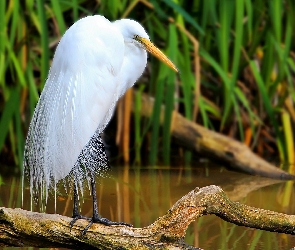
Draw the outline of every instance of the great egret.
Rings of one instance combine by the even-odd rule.
[[[34,113],[27,136],[24,155],[24,172],[30,176],[30,190],[32,196],[45,193],[46,201],[49,188],[54,187],[58,181],[70,176],[74,177],[74,202],[72,227],[76,220],[86,218],[79,213],[78,204],[78,189],[82,192],[85,179],[90,183],[93,200],[93,215],[88,226],[83,230],[84,234],[94,221],[108,225],[117,225],[126,223],[113,222],[101,217],[98,213],[95,183],[95,174],[100,174],[108,168],[108,161],[103,143],[100,136],[112,116],[116,102],[135,82],[144,71],[147,61],[147,51],[156,56],[174,70],[178,71],[173,63],[157,48],[150,42],[149,37],[143,27],[135,21],[127,19],[111,22],[102,16],[96,15],[82,18],[71,26],[65,33],[57,46],[49,74]]]

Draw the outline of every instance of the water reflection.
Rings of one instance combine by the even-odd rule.
[[[122,221],[133,224],[136,228],[149,225],[158,217],[162,215],[179,199],[197,186],[202,187],[213,184],[220,186],[227,194],[230,199],[252,206],[290,214],[295,214],[295,205],[293,200],[294,190],[293,182],[284,182],[232,172],[220,167],[204,166],[190,169],[161,167],[145,168],[127,167],[113,167],[109,177],[97,180],[101,183],[97,187],[99,206],[99,211],[103,216],[115,221]],[[187,231],[186,240],[188,244],[201,247],[205,249],[289,249],[295,246],[295,236],[273,233],[241,227],[224,221],[213,215],[203,217],[190,225]],[[0,185],[0,206],[11,207],[21,207],[21,177],[6,177],[2,176],[4,184]],[[72,216],[72,201],[71,196],[64,192],[61,184],[60,191],[57,195],[57,213],[68,216]],[[84,198],[81,205],[81,211],[83,215],[92,216],[92,199],[89,192],[85,192]],[[54,196],[52,193],[45,209],[47,213],[55,213]],[[24,209],[30,210],[30,203],[29,188],[27,187],[24,193]],[[39,208],[34,208],[34,211],[39,211]]]

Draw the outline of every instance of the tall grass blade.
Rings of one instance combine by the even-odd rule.
[[[6,39],[6,47],[9,57],[12,62],[18,78],[18,81],[16,80],[23,88],[26,84],[25,75],[24,77],[24,72],[16,55],[8,41]]]
[[[295,150],[294,145],[292,125],[291,119],[289,113],[287,113],[284,109],[282,112],[282,120],[283,130],[285,134],[286,150],[288,162],[289,165],[288,172],[292,174],[295,174],[295,158],[294,154]]]
[[[164,100],[165,104],[165,108],[163,128],[163,161],[165,165],[170,165],[170,161],[171,135],[170,131],[172,117],[172,113],[174,108],[174,100],[175,84],[174,86],[175,80],[175,75],[174,71],[169,70],[167,78],[166,91]],[[177,43],[178,39],[176,31],[176,27],[170,23],[169,28],[169,39],[168,51],[167,53],[170,59],[175,62],[176,57],[176,53],[178,44]]]
[[[66,29],[66,26],[63,15],[59,0],[51,0],[52,7],[54,15],[57,20],[59,31],[59,32],[61,35],[65,33]]]
[[[5,42],[3,42],[7,40],[6,33],[6,22],[5,17],[6,5],[6,1],[0,1],[0,41],[0,86],[5,86]]]
[[[157,161],[157,156],[159,148],[159,144],[160,124],[160,114],[162,106],[162,102],[164,94],[164,82],[162,79],[158,79],[156,86],[156,90],[155,101],[153,109],[153,113],[151,118],[152,120],[152,126],[151,141],[149,159],[149,164],[154,167]],[[167,69],[163,67],[160,67],[160,71],[165,70]]]
[[[42,50],[41,59],[41,67],[40,71],[41,75],[41,83],[44,85],[48,72],[49,68],[49,49],[48,51],[49,45],[48,32],[46,15],[45,14],[45,4],[44,0],[39,0],[41,1],[37,1],[37,5],[38,19],[40,25],[41,45],[41,52]]]
[[[267,93],[267,91],[265,85],[261,76],[254,61],[250,61],[250,66],[256,81],[266,110],[274,127],[276,134],[278,142],[279,143],[281,144],[284,155],[284,158],[286,158],[286,152],[285,147],[283,141],[283,137],[281,131],[279,130],[279,126],[277,120],[275,119],[275,115],[274,110],[272,107],[271,102]]]
[[[165,3],[170,7],[177,13],[182,16],[184,20],[191,24],[194,28],[200,32],[200,34],[204,35],[204,31],[203,30],[199,25],[188,12],[181,7],[182,6],[178,4],[171,0],[163,0],[161,1]]]
[[[245,15],[247,18],[246,23],[247,31],[247,35],[246,37],[248,38],[246,42],[248,43],[252,41],[253,31],[253,6],[251,0],[244,0],[245,6]],[[243,1],[238,1],[241,2]]]
[[[238,74],[238,72],[240,68],[240,61],[242,50],[241,51],[242,46],[243,36],[244,23],[243,25],[244,6],[244,2],[242,1],[236,1],[235,4],[235,23],[234,46],[233,57],[231,75],[231,84],[232,88],[234,87],[237,80]]]
[[[19,108],[19,101],[20,97],[19,92],[17,89],[11,89],[9,98],[5,104],[2,114],[0,118],[0,132],[1,130],[0,137],[0,150],[1,150],[4,144],[8,131],[10,124],[14,114],[16,113]]]
[[[136,92],[135,97],[135,107],[134,116],[135,140],[134,142],[135,146],[135,164],[140,164],[141,162],[141,156],[140,152],[142,139],[141,136],[141,118],[140,114],[141,106],[141,97],[142,87],[140,90]]]

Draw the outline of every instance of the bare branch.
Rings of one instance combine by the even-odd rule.
[[[70,232],[69,224],[72,218],[54,214],[46,214],[31,212],[19,209],[0,208],[0,246],[23,246],[46,247],[54,247],[112,249],[123,247],[127,249],[197,249],[186,245],[183,241],[188,225],[203,215],[214,214],[225,220],[240,225],[270,231],[291,234],[295,234],[295,216],[270,211],[251,207],[229,200],[221,188],[213,185],[202,188],[197,188],[186,195],[179,200],[169,209],[165,215],[159,218],[152,224],[143,228],[135,228],[124,226],[106,226],[99,224],[93,224],[85,236],[81,236],[81,232],[88,223],[86,220],[79,220]]]
[[[218,159],[220,161],[224,162],[233,168],[254,175],[256,175],[278,179],[287,180],[295,179],[295,176],[290,174],[271,164],[266,161],[251,151],[251,149],[244,144],[224,135],[210,130],[191,121],[190,121],[177,112],[173,112],[173,117],[171,127],[171,135],[178,140],[179,143],[190,150],[194,150],[203,155],[208,155],[212,158]],[[141,99],[141,116],[150,117],[153,111],[154,99],[148,95],[142,94]],[[161,123],[164,119],[164,106],[162,106],[161,115],[160,113]]]

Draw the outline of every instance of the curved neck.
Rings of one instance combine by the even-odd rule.
[[[125,48],[124,57],[120,73],[119,74],[117,79],[118,85],[118,98],[125,94],[126,91],[131,87],[132,87],[137,80],[142,74],[145,68],[147,61],[147,53],[144,49],[137,46],[133,43],[126,43],[125,41]]]

